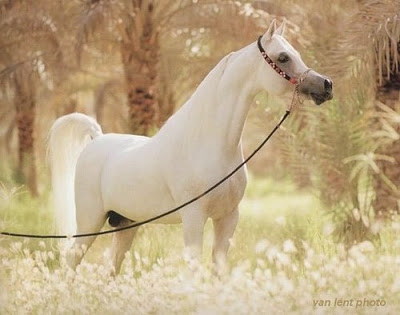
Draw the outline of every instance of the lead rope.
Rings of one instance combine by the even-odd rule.
[[[289,105],[287,110],[290,112],[290,111],[294,110],[297,106],[302,105],[303,105],[303,101],[300,96],[299,85],[304,81],[308,74],[311,70],[309,67],[307,70],[303,72],[299,78],[294,84],[295,85],[294,90],[292,96],[291,102]]]
[[[41,239],[65,239],[86,237],[90,237],[114,233],[121,231],[130,229],[141,226],[159,219],[178,211],[183,208],[197,201],[218,187],[236,173],[255,156],[270,139],[283,123],[290,114],[298,105],[302,105],[303,101],[300,97],[299,86],[304,80],[311,69],[307,69],[294,84],[295,85],[291,101],[285,113],[278,123],[268,135],[252,153],[241,163],[223,178],[202,193],[198,195],[186,202],[172,209],[154,217],[138,222],[133,222],[133,223],[123,227],[98,232],[70,235],[49,235],[27,234],[2,231],[0,235],[12,237],[19,237]]]

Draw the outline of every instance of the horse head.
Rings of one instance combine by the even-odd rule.
[[[265,82],[265,89],[275,94],[281,94],[291,89],[291,83],[298,86],[298,91],[305,96],[313,100],[315,104],[319,105],[333,98],[333,87],[332,80],[328,77],[308,68],[303,61],[299,53],[293,47],[283,36],[285,29],[285,21],[277,29],[275,20],[273,20],[266,33],[258,40],[258,46],[261,54],[270,66],[268,71],[261,71],[261,81]],[[271,74],[271,70],[276,73]]]

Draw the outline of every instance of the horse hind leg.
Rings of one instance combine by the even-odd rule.
[[[96,233],[100,231],[104,224],[107,218],[103,210],[103,206],[101,200],[97,194],[90,194],[78,193],[76,196],[76,234]],[[83,257],[96,238],[96,236],[90,236],[86,237],[79,237],[74,239],[72,247],[67,254],[67,262],[70,267],[74,269],[81,261]]]
[[[74,269],[79,265],[85,254],[92,244],[96,238],[96,236],[88,236],[86,237],[81,237],[75,238],[70,249],[67,254],[67,262],[70,267]],[[77,228],[76,235],[82,234],[93,233],[99,232],[105,222],[106,217],[102,216],[92,220],[91,224],[81,224],[77,219]]]
[[[126,252],[130,249],[135,235],[138,229],[137,227],[113,233],[112,239],[111,252],[111,259],[110,261],[112,269],[112,273],[115,275],[119,273],[121,268],[122,263],[125,257]],[[108,220],[110,225],[116,228],[126,226],[134,222],[126,218],[113,211],[108,211]]]

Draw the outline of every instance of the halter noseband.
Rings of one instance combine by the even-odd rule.
[[[267,54],[261,43],[262,36],[263,35],[259,36],[257,43],[258,48],[261,53],[261,54],[268,64],[281,76],[287,80],[291,83],[295,85],[300,83],[301,80],[299,80],[296,78],[290,76],[278,67],[275,62],[273,62]],[[310,71],[310,69],[307,69],[305,73],[302,76]]]

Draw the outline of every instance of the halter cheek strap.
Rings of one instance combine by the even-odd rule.
[[[296,78],[290,76],[278,67],[275,62],[273,62],[269,56],[267,54],[261,43],[262,35],[258,38],[257,44],[258,48],[261,53],[261,54],[268,64],[281,76],[287,80],[291,83],[295,85],[299,83],[299,80]],[[308,68],[307,73],[309,70]]]

